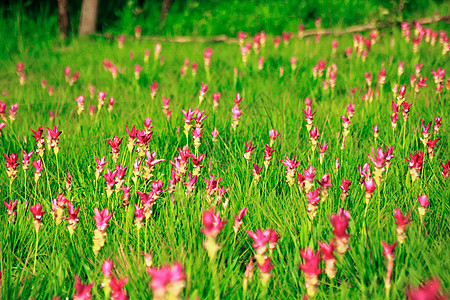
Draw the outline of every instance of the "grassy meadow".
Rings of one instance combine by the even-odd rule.
[[[449,53],[443,54],[447,41],[431,43],[424,32],[417,51],[413,51],[414,26],[408,42],[400,28],[378,32],[371,45],[368,31],[361,38],[349,35],[340,37],[300,38],[295,35],[275,48],[272,34],[264,42],[247,37],[241,49],[238,44],[160,43],[129,35],[112,39],[98,37],[75,39],[67,44],[50,41],[34,49],[32,44],[1,58],[0,75],[1,104],[6,103],[2,116],[0,151],[8,157],[0,167],[1,198],[0,215],[0,299],[49,299],[53,297],[89,299],[90,294],[74,283],[77,275],[84,284],[94,283],[90,292],[94,299],[141,299],[153,297],[157,299],[257,299],[266,298],[299,299],[306,295],[320,299],[404,298],[411,289],[434,277],[440,281],[443,293],[450,287],[450,216],[450,179],[445,177],[445,165],[449,159]],[[336,251],[303,259],[300,250],[320,251],[318,242],[331,243]],[[179,275],[157,280],[159,268],[179,263],[182,269]],[[261,233],[259,247],[246,231],[271,229],[280,237],[268,240],[267,232]],[[392,127],[393,103],[413,103],[409,110],[398,107],[396,129]],[[94,221],[95,208],[114,213],[109,221]],[[129,279],[123,288],[108,288],[112,277]],[[29,209],[41,203],[44,216],[37,220]],[[397,243],[394,253],[386,253],[381,242]],[[23,152],[32,153],[27,171],[23,170]],[[181,110],[198,110],[189,124]],[[411,164],[404,159],[422,152],[422,161]],[[235,216],[246,207],[241,226],[236,228]],[[432,70],[446,69],[445,75],[434,80]],[[400,220],[393,217],[396,208],[409,217]],[[429,205],[420,204],[417,196],[428,195]],[[114,263],[111,271],[101,270],[106,260]],[[375,165],[367,156],[379,149]],[[208,213],[211,209],[227,224],[222,224]],[[340,219],[344,228],[337,229],[331,219]],[[344,178],[351,183],[349,189],[341,188]],[[441,126],[435,131],[436,117],[442,117]],[[426,78],[426,86],[417,86],[420,77]],[[266,144],[274,151],[268,160]],[[150,87],[156,81],[157,89],[153,96]],[[42,125],[42,136],[32,134]],[[399,72],[399,62],[404,62],[404,73]],[[204,59],[211,48],[210,64]],[[100,169],[95,158],[106,162]],[[220,93],[220,100],[213,100],[213,93]],[[247,264],[254,257],[253,272]],[[444,24],[430,27],[448,30]],[[367,163],[370,170],[357,171]],[[438,139],[433,148],[426,142]],[[17,199],[15,210],[7,208]],[[130,187],[128,198],[122,187]],[[128,131],[141,130],[137,137]],[[378,77],[385,68],[385,80]],[[416,64],[424,64],[418,74]],[[273,128],[280,136],[268,133]],[[418,77],[411,85],[411,75]],[[393,147],[391,156],[385,149]],[[354,112],[347,107],[354,103]]]

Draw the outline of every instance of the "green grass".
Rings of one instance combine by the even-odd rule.
[[[432,276],[439,277],[445,289],[450,285],[449,216],[450,182],[442,179],[440,163],[449,160],[449,94],[445,86],[440,97],[436,96],[430,70],[440,68],[450,69],[448,54],[442,57],[440,44],[433,47],[424,42],[418,54],[413,54],[411,44],[404,41],[398,31],[384,32],[364,63],[355,56],[349,61],[342,52],[354,44],[350,36],[340,37],[337,56],[331,54],[331,37],[322,38],[320,42],[293,39],[287,47],[273,48],[270,37],[261,55],[265,58],[264,70],[257,71],[257,55],[251,54],[247,67],[242,66],[239,46],[224,44],[180,44],[162,43],[163,66],[152,61],[153,50],[148,64],[143,63],[144,49],[154,49],[154,43],[126,38],[124,49],[118,50],[117,41],[102,39],[73,40],[69,45],[50,44],[34,49],[31,44],[18,54],[1,57],[0,89],[8,91],[1,101],[20,104],[16,120],[2,130],[0,151],[5,154],[27,152],[37,149],[30,128],[57,126],[61,130],[59,155],[47,150],[44,156],[45,168],[37,186],[33,180],[33,167],[25,175],[19,165],[19,174],[10,187],[4,163],[1,168],[1,196],[3,200],[18,199],[17,222],[9,224],[5,206],[0,205],[0,247],[1,295],[3,299],[68,297],[74,294],[74,275],[79,274],[84,282],[96,282],[91,293],[96,299],[103,298],[101,266],[106,258],[114,262],[114,274],[120,278],[128,276],[127,293],[134,299],[150,297],[149,276],[145,270],[141,251],[153,251],[153,262],[156,267],[180,261],[187,276],[183,298],[213,298],[212,272],[203,242],[201,215],[211,207],[206,200],[205,180],[211,174],[222,179],[220,184],[229,189],[228,206],[216,205],[227,224],[219,235],[218,272],[221,298],[239,299],[243,297],[242,283],[247,260],[253,255],[252,242],[244,230],[272,228],[282,236],[271,256],[273,267],[267,298],[297,299],[306,293],[304,274],[297,268],[302,262],[299,249],[318,248],[317,241],[330,241],[333,237],[330,216],[342,207],[350,211],[350,249],[345,256],[337,261],[337,276],[333,281],[321,274],[318,298],[385,298],[384,279],[386,272],[381,241],[393,243],[396,239],[393,211],[398,206],[403,213],[412,210],[406,243],[397,246],[390,297],[401,298],[409,286],[416,286]],[[132,165],[136,156],[126,149],[126,124],[142,130],[145,117],[153,118],[153,136],[148,148],[166,161],[156,166],[154,179],[161,179],[167,188],[173,158],[186,143],[181,108],[203,108],[208,114],[199,151],[206,154],[194,197],[184,195],[184,185],[177,185],[174,207],[165,191],[157,201],[153,216],[140,231],[140,246],[133,220],[134,203],[138,203],[137,190],[150,192],[149,182],[141,180],[131,190],[131,204],[128,212],[121,206],[121,193],[106,198],[104,177],[95,182],[95,157],[106,157],[110,169],[114,167],[107,141],[115,136],[123,137],[119,162],[129,167],[124,181],[131,185]],[[301,171],[311,165],[317,168],[317,180],[329,172],[332,185],[329,198],[320,203],[317,217],[311,222],[306,213],[307,202],[304,192],[285,183],[285,168],[279,160],[295,155],[300,164],[297,170]],[[371,147],[383,147],[394,145],[394,157],[382,184],[376,190],[364,218],[365,205],[364,192],[359,186],[357,166],[367,162]],[[441,129],[433,138],[439,138],[434,159],[425,158],[421,179],[411,184],[405,157],[424,149],[420,141],[420,118],[429,123],[435,116],[443,116]],[[269,140],[268,132],[273,127],[282,133],[275,143],[272,163],[257,185],[252,183],[251,166],[243,158],[246,141],[257,145],[251,162],[262,164],[264,146]],[[71,239],[65,221],[57,227],[51,216],[51,201],[61,192],[76,206],[80,206],[79,225]],[[405,129],[400,116],[396,132],[390,126],[392,87],[396,83],[407,84],[406,102],[414,102]],[[314,125],[320,129],[320,143],[326,141],[329,148],[321,165],[317,152],[312,153],[303,113],[305,96],[314,99]],[[105,244],[96,258],[93,253],[94,208],[114,210]],[[322,91],[322,81],[313,79],[312,68],[320,60],[336,64],[339,70],[334,94]],[[367,104],[360,100],[366,91],[364,72],[371,72],[375,82],[383,62],[388,73],[382,96]],[[115,98],[114,110],[109,114],[105,107],[93,118],[89,117],[88,106],[98,101],[89,97],[89,84]],[[35,274],[33,270],[36,237],[29,207],[37,203],[44,204],[43,226],[40,231]],[[428,86],[415,97],[408,82],[417,62],[424,62],[422,76],[428,77]],[[357,104],[344,151],[340,149],[341,115],[345,115],[348,102]],[[230,128],[233,99],[237,92],[241,93],[243,114],[236,133]],[[186,57],[200,64],[197,76],[180,77],[179,71]],[[431,202],[422,226],[417,213],[418,194],[427,194]],[[255,275],[249,286],[247,298],[260,298],[266,292],[259,282],[256,264]],[[208,81],[203,65],[203,49],[213,47],[211,77]],[[235,216],[244,206],[249,210],[236,237],[232,228]],[[82,74],[75,86],[69,86],[64,79],[64,66]],[[24,63],[28,82],[21,87],[14,67],[19,60]],[[343,203],[339,197],[342,178],[352,181],[349,198]],[[119,67],[120,72],[116,80],[102,67],[105,57]],[[172,118],[168,121],[162,111],[161,96],[171,97]],[[74,97],[86,95],[86,111],[78,117]],[[201,82],[208,82],[207,98],[199,106],[198,97]],[[219,109],[213,112],[211,99],[213,91],[222,93]],[[52,97],[40,86],[42,77],[56,89]],[[154,81],[159,83],[158,96],[152,101],[148,86]],[[66,171],[73,176],[73,190],[69,192],[64,187]],[[135,63],[144,67],[140,80],[135,80],[133,70]],[[289,61],[292,56],[298,57],[298,72],[291,72]],[[405,73],[398,80],[396,64],[405,61]],[[219,141],[213,145],[210,133],[216,126],[219,131]],[[379,139],[373,138],[372,127],[379,124]],[[235,83],[233,76],[235,66],[242,74]],[[337,173],[333,168],[337,157],[342,165]],[[279,67],[285,67],[285,77],[279,78]],[[55,121],[49,120],[49,109],[55,113]],[[353,87],[357,88],[355,97],[349,95]],[[395,37],[395,46],[391,46],[390,39]],[[130,51],[134,52],[136,58],[130,59]]]

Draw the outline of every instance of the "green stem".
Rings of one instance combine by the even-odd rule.
[[[219,300],[220,298],[220,288],[218,278],[217,269],[216,258],[214,257],[215,258],[210,258],[210,263],[212,274],[212,278],[214,286],[214,298],[215,300]]]
[[[35,252],[34,259],[33,274],[35,274],[36,265],[37,255],[39,236],[39,230],[36,230],[36,235]]]

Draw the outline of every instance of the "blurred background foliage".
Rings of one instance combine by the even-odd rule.
[[[161,10],[164,0],[99,0],[99,10],[96,31],[107,34],[133,34],[135,25],[141,25],[143,35],[177,36],[182,35],[208,36],[224,34],[235,37],[240,30],[253,34],[263,30],[270,35],[280,35],[282,31],[297,32],[299,24],[304,24],[306,29],[315,27],[314,22],[316,17],[322,17],[322,27],[343,27],[371,22],[398,21],[410,20],[435,14],[450,15],[450,0],[403,0],[399,1],[379,0],[268,0],[263,1],[249,0],[172,0],[167,16],[161,20]],[[0,31],[1,39],[0,56],[6,58],[11,55],[36,51],[49,44],[59,45],[69,42],[58,39],[58,9],[57,0],[2,0],[0,4]],[[68,37],[76,37],[78,30],[82,0],[69,0],[70,28]],[[449,24],[442,24],[446,30]]]
[[[441,15],[446,15],[450,13],[450,1],[442,0],[411,0],[399,1],[377,0],[267,0],[263,1],[247,0],[172,0],[166,20],[161,22],[160,17],[163,0],[100,0],[97,26],[98,32],[125,33],[131,33],[136,25],[142,25],[143,34],[172,36],[177,35],[199,35],[203,36],[223,34],[231,36],[235,36],[239,30],[248,31],[251,35],[263,29],[270,34],[279,34],[283,31],[291,31],[296,32],[299,24],[305,24],[305,28],[313,28],[315,17],[322,17],[322,27],[342,27],[370,22],[385,21],[400,21],[432,15],[437,12]],[[24,22],[35,22],[38,28],[57,32],[57,0],[8,0],[0,5],[3,19],[17,20],[19,14]],[[76,34],[79,22],[82,0],[69,0],[72,32]]]

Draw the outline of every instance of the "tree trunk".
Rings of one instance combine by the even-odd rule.
[[[58,19],[59,31],[61,35],[64,38],[68,38],[70,20],[69,17],[69,5],[68,0],[58,0]]]
[[[96,32],[96,27],[98,7],[98,0],[83,0],[81,14],[81,18],[79,28],[79,35],[92,34]]]
[[[167,17],[169,11],[170,5],[171,7],[172,0],[164,0],[162,4],[162,6],[159,21],[160,25],[163,26]]]

